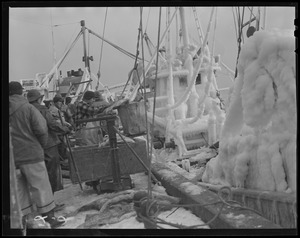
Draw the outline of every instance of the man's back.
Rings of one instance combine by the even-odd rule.
[[[12,128],[11,134],[12,136],[12,142],[14,149],[14,154],[16,165],[21,164],[25,164],[39,162],[44,160],[43,154],[43,150],[42,146],[46,145],[48,137],[48,132],[47,125],[45,120],[39,111],[32,105],[21,95],[13,95],[9,97],[9,111],[10,121]]]

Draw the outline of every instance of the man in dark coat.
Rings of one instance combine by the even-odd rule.
[[[56,121],[50,113],[48,108],[44,105],[41,105],[42,100],[43,96],[37,89],[33,89],[28,91],[27,98],[30,103],[37,108],[46,120],[48,128],[48,140],[47,144],[44,149],[46,167],[48,172],[49,178],[53,193],[63,189],[62,178],[60,163],[60,159],[58,151],[58,146],[61,142],[56,134],[64,134],[70,132],[69,128],[62,125]]]
[[[42,215],[34,218],[42,219],[50,224],[52,229],[62,225],[66,221],[62,221],[54,216],[54,211],[55,205],[54,198],[44,160],[44,148],[46,147],[48,139],[48,130],[46,121],[39,111],[32,105],[28,101],[22,94],[23,92],[23,88],[19,82],[14,81],[9,83],[9,119],[12,130],[11,131],[11,136],[17,176],[18,191],[21,205],[21,210],[25,221],[29,214],[33,213],[33,203],[35,203],[38,213]]]

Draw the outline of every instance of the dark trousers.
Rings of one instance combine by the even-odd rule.
[[[52,189],[53,193],[55,192],[63,189],[62,173],[61,172],[60,159],[58,151],[58,146],[56,145],[54,146],[44,150],[45,158],[45,162],[48,173],[49,179]]]
[[[65,140],[63,136],[58,136],[61,142],[62,143],[58,144],[58,152],[60,156],[62,161],[64,160],[68,160],[69,159],[69,155],[67,149]]]

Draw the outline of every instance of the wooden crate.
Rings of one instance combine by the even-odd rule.
[[[100,148],[97,146],[83,146],[79,147],[76,147],[72,149],[74,159],[76,163],[78,170],[80,176],[81,182],[93,181],[110,177],[112,177],[111,160],[111,148],[108,146]],[[133,174],[141,172],[146,171],[146,170],[125,143],[118,143],[118,154],[121,176],[124,175]],[[147,157],[146,140],[139,138],[134,138],[135,143],[129,143],[130,147],[134,150],[141,160],[149,167],[149,162],[147,161]],[[69,160],[70,172],[70,176],[72,183],[78,183],[78,181],[73,164]]]

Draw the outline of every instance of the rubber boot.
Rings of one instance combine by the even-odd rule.
[[[50,211],[41,215],[46,216],[45,221],[49,223],[52,229],[55,228],[62,226],[65,222],[65,220],[60,220],[59,218],[55,217],[54,213],[54,209]]]

